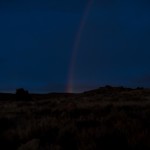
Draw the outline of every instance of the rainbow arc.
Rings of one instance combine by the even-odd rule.
[[[66,89],[68,93],[72,93],[73,91],[73,87],[74,75],[76,60],[79,47],[81,39],[82,33],[86,24],[89,14],[92,4],[94,0],[89,0],[87,4],[83,13],[83,15],[81,19],[77,34],[76,35],[74,44],[72,50],[71,60],[69,70],[69,76],[68,78],[67,89]]]

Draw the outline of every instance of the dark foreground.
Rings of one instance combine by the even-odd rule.
[[[138,150],[150,149],[150,90],[140,88],[136,89],[118,88],[106,87],[80,94],[57,94],[57,93],[42,95],[31,94],[28,98],[23,96],[19,98],[12,94],[0,94],[0,150],[99,150],[112,149],[129,150],[127,149]]]

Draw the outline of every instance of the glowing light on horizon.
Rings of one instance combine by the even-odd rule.
[[[76,59],[77,55],[80,42],[83,30],[84,30],[84,27],[86,23],[90,10],[91,7],[94,0],[89,0],[85,8],[80,24],[78,31],[76,35],[74,44],[73,46],[71,60],[69,70],[69,74],[67,87],[67,91],[68,93],[72,93],[73,91],[73,83],[74,75],[75,67]]]

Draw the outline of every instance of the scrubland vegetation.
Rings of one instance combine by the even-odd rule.
[[[108,86],[94,90],[78,94],[65,94],[61,93],[41,94],[30,94],[26,91],[17,89],[16,94],[0,94],[0,149],[3,150],[97,150],[116,149],[129,150],[127,149],[135,150],[150,149],[150,90],[141,88],[134,89],[119,87],[113,87]]]

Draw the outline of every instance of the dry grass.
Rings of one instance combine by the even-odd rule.
[[[5,96],[1,97],[0,106],[0,149],[10,150],[101,150],[108,149],[108,145],[116,149],[150,149],[150,90],[136,89],[135,90],[129,89],[111,88],[113,89],[102,88],[94,91],[73,95],[62,94],[57,96],[57,94],[41,95],[32,95],[32,99],[29,101],[15,100],[13,95],[9,96],[9,100],[6,100]]]

